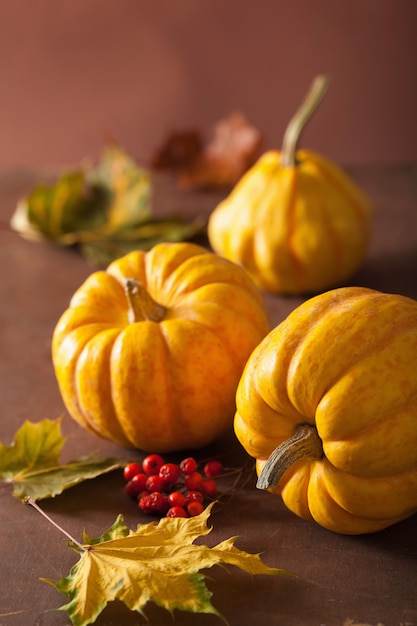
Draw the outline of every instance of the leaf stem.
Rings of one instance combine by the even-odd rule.
[[[24,499],[24,503],[29,504],[34,508],[50,523],[54,526],[63,534],[83,551],[87,551],[87,548],[80,543],[73,537],[47,514],[43,511],[35,501],[34,501],[30,496]]]

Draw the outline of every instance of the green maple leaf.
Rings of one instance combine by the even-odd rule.
[[[43,420],[36,423],[26,421],[17,432],[11,445],[7,446],[0,442],[0,480],[13,483],[13,495],[17,498],[23,500],[30,497],[34,500],[38,500],[59,495],[64,490],[84,480],[93,478],[121,467],[126,464],[126,460],[101,457],[97,455],[91,455],[60,465],[59,458],[65,439],[61,434],[60,421]]]
[[[108,603],[117,599],[121,601],[131,610],[141,613],[148,602],[153,602],[172,613],[177,610],[199,613],[210,613],[222,617],[211,603],[212,594],[205,585],[205,576],[199,571],[220,564],[233,565],[251,574],[291,574],[287,571],[266,566],[257,554],[251,554],[234,547],[235,538],[230,538],[211,548],[207,546],[193,544],[194,540],[210,532],[207,522],[213,503],[198,516],[189,518],[162,518],[159,522],[139,525],[135,531],[129,530],[124,523],[123,517],[119,515],[112,527],[99,538],[93,539],[84,534],[84,545],[70,541],[69,545],[81,554],[79,561],[72,568],[68,576],[64,577],[56,584],[49,580],[43,579],[69,598],[69,602],[58,609],[67,611],[74,626],[85,626],[94,623]]]

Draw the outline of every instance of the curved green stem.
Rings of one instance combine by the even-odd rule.
[[[282,167],[294,167],[296,163],[296,158],[295,158],[297,146],[301,133],[306,124],[320,103],[328,87],[330,81],[329,77],[322,75],[318,75],[314,80],[309,90],[305,99],[289,123],[285,132],[283,142],[280,162]]]

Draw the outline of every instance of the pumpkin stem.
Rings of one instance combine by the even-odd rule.
[[[166,311],[165,307],[157,303],[150,295],[143,284],[135,279],[131,278],[126,278],[124,281],[124,287],[129,305],[128,317],[131,324],[143,320],[159,322],[164,316]]]
[[[296,164],[296,152],[297,146],[302,130],[320,103],[328,87],[330,80],[328,76],[318,74],[312,83],[305,99],[290,121],[286,129],[284,136],[281,154],[280,163],[282,167],[294,167]]]
[[[276,486],[287,469],[297,461],[303,458],[320,459],[323,455],[323,451],[322,442],[317,432],[316,427],[309,424],[300,424],[297,428],[295,434],[290,438],[282,443],[272,452],[262,470],[257,482],[257,488],[262,489],[266,489]]]

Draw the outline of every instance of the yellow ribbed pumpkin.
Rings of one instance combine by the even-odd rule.
[[[417,302],[409,298],[357,287],[332,290],[308,300],[296,309],[262,341],[249,358],[237,390],[237,409],[234,423],[236,436],[248,453],[257,459],[258,486],[281,496],[286,506],[297,515],[338,533],[357,534],[378,531],[417,512]]]
[[[209,241],[215,252],[245,267],[259,287],[266,291],[291,294],[314,293],[340,285],[360,267],[366,254],[371,233],[372,207],[370,200],[341,168],[316,153],[306,150],[295,150],[302,129],[323,95],[328,83],[327,78],[321,76],[316,79],[305,101],[288,126],[281,151],[272,150],[264,154],[236,185],[228,197],[217,206],[209,217],[208,230]]]
[[[111,263],[106,271],[93,272],[76,292],[55,328],[52,344],[53,363],[63,400],[70,415],[85,428],[120,444],[154,452],[164,452],[204,446],[233,426],[236,388],[248,356],[270,329],[264,302],[248,274],[240,267],[192,243],[162,243],[147,252],[135,251]]]

